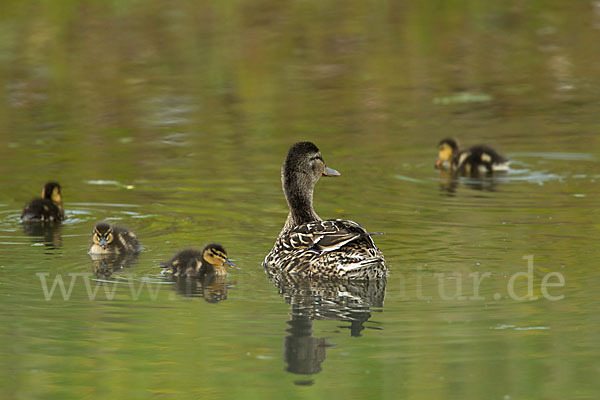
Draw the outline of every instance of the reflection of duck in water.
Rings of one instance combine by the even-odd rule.
[[[386,279],[362,281],[348,280],[319,280],[309,279],[287,274],[276,274],[270,276],[270,280],[278,287],[285,300],[291,307],[288,334],[284,340],[284,360],[288,365],[286,369],[290,372],[300,374],[314,374],[320,372],[322,363],[325,358],[326,348],[331,346],[325,338],[314,338],[313,333],[314,320],[336,320],[350,323],[340,328],[348,328],[352,337],[361,336],[361,331],[365,330],[365,324],[371,318],[372,307],[378,308],[383,307],[385,295]]]
[[[462,177],[447,169],[440,169],[440,189],[447,193],[450,197],[454,195],[460,183],[472,189],[491,192],[495,191],[498,181],[493,176],[475,177]]]
[[[139,243],[135,234],[125,228],[114,225],[107,222],[100,222],[93,228],[92,243],[89,252],[91,254],[112,254],[135,253],[140,251]]]
[[[128,268],[134,265],[138,257],[138,253],[122,253],[100,254],[95,254],[91,253],[90,256],[92,260],[93,274],[99,279],[107,280],[112,279],[113,274],[125,268]]]
[[[218,244],[209,244],[201,251],[190,249],[180,251],[173,258],[163,265],[164,272],[171,275],[175,280],[176,290],[184,296],[197,296],[202,297],[208,302],[217,302],[226,299],[228,287],[226,282],[227,272],[226,266],[232,268],[239,268],[230,261],[224,248]]]
[[[56,223],[49,223],[28,221],[23,223],[23,227],[25,234],[32,237],[32,241],[36,243],[41,243],[49,249],[55,249],[61,247],[62,235],[61,237],[62,224]]]
[[[187,297],[202,297],[207,302],[212,303],[216,303],[227,299],[228,291],[230,286],[227,282],[226,276],[208,275],[203,278],[179,277],[174,277],[174,289],[181,295]]]
[[[306,277],[316,277],[358,279],[377,279],[387,275],[387,268],[382,252],[376,247],[370,234],[361,226],[353,221],[339,219],[323,221],[315,212],[313,206],[313,195],[314,187],[321,176],[339,176],[340,173],[326,166],[319,150],[312,142],[301,142],[295,144],[290,148],[282,167],[282,186],[290,210],[286,222],[273,247],[263,262],[264,269],[284,273],[293,273]]]
[[[314,321],[309,316],[305,316],[292,312],[291,315],[291,320],[286,323],[291,327],[285,331],[290,334],[284,338],[284,360],[287,364],[286,371],[297,374],[315,374],[321,371],[321,363],[326,359],[326,348],[334,346],[329,344],[326,338],[317,338],[313,336],[313,327]]]
[[[52,222],[61,221],[65,219],[65,215],[62,206],[62,201],[61,186],[56,182],[47,182],[44,186],[41,193],[41,198],[34,199],[26,205],[22,213],[21,218],[24,222],[29,221]]]
[[[436,163],[436,168],[449,170],[453,173],[469,176],[477,177],[481,173],[491,174],[492,172],[503,171],[507,171],[509,166],[509,160],[502,156],[495,150],[485,145],[477,145],[465,150],[460,150],[458,142],[455,139],[447,138],[440,141],[438,145],[438,159]]]

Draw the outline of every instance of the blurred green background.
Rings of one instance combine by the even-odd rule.
[[[600,3],[596,1],[226,1],[42,1],[3,0],[0,6],[0,171],[3,177],[0,199],[0,397],[8,399],[200,398],[299,399],[362,398],[405,399],[597,399],[600,392],[600,329],[598,284],[599,182]],[[315,141],[328,165],[343,173],[339,179],[324,179],[315,190],[315,207],[321,217],[354,219],[371,231],[386,231],[375,239],[391,267],[387,285],[284,282],[278,286],[268,281],[261,266],[287,215],[278,171],[289,146],[299,140]],[[68,288],[71,273],[97,273],[87,252],[94,223],[105,218],[135,230],[145,248],[138,258],[88,284],[100,292],[90,301],[83,277],[76,278],[69,301],[56,294],[46,302],[37,273],[48,273],[49,283],[60,273]],[[242,269],[214,287],[179,286],[157,275],[157,266],[183,247],[200,247],[209,242],[219,241]],[[489,143],[512,160],[512,172],[492,179],[451,181],[433,169],[439,139],[454,135],[465,145]],[[33,231],[19,223],[20,209],[52,178],[61,182],[68,219],[56,230]],[[539,299],[516,301],[508,297],[507,284],[513,273],[527,271],[526,255],[534,255],[534,294]],[[564,300],[547,301],[539,288],[544,275],[555,270],[564,276],[566,285],[548,290]],[[472,273],[488,273],[477,300],[451,296],[461,282],[464,296],[473,297]],[[146,282],[159,292],[142,291],[136,300],[130,290]],[[107,300],[102,288],[116,286],[114,300]],[[516,292],[525,294],[527,281],[518,279]]]

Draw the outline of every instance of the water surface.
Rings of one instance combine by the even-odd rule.
[[[422,5],[392,2],[212,2],[202,3],[151,1],[40,3],[4,1],[0,21],[0,89],[4,101],[0,111],[0,154],[3,179],[0,203],[0,397],[10,399],[155,398],[301,398],[596,399],[599,393],[600,341],[598,258],[600,158],[598,136],[600,11],[596,2],[430,2]],[[320,147],[327,165],[343,173],[338,179],[321,179],[315,193],[316,211],[324,218],[348,218],[386,235],[375,237],[391,268],[387,281],[355,284],[312,281],[269,281],[260,267],[287,215],[278,173],[288,147],[297,140],[312,140]],[[437,141],[455,135],[464,145],[487,143],[512,159],[512,171],[492,179],[449,179],[433,169]],[[172,282],[160,277],[158,266],[183,247],[199,247],[216,240],[243,269],[233,271],[226,281],[207,284]],[[87,253],[93,224],[103,218],[135,230],[144,248],[137,258],[96,262]],[[21,209],[49,178],[62,183],[68,220],[53,230],[25,227],[18,221]],[[61,275],[67,290],[73,281],[69,300],[64,300],[58,287],[47,301],[40,278],[49,283]],[[543,278],[554,272],[547,282],[565,284],[542,289]],[[515,273],[528,273],[532,272],[508,285]],[[529,298],[527,277],[534,281]]]

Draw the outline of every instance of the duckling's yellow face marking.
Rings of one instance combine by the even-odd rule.
[[[437,164],[438,166],[445,162],[447,162],[451,160],[453,155],[453,148],[446,143],[442,143],[438,148],[438,160]]]
[[[214,266],[222,266],[226,264],[228,260],[227,258],[227,254],[223,252],[213,248],[209,248],[204,251],[203,256],[204,260],[210,264]]]
[[[60,190],[60,186],[56,184],[52,184],[48,183],[42,188],[41,197],[43,199],[49,199],[60,206],[62,206],[62,199]],[[50,191],[51,189],[51,194],[46,191]]]
[[[101,232],[96,228],[94,228],[93,237],[93,242],[104,249],[113,242],[114,238],[114,236],[112,228],[110,228],[105,232]]]
[[[55,187],[53,190],[51,197],[52,201],[62,206],[62,197],[60,191],[58,187]]]

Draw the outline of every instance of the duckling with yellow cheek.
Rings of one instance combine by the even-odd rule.
[[[201,251],[190,249],[183,250],[177,253],[172,259],[162,266],[165,272],[176,277],[194,277],[203,278],[208,275],[217,276],[227,276],[227,271],[225,266],[232,268],[239,268],[230,261],[224,248],[218,244],[209,244]]]
[[[41,193],[41,198],[34,199],[26,205],[22,213],[21,218],[24,221],[48,221],[52,222],[65,220],[65,216],[62,204],[61,186],[56,182],[47,182],[44,186]]]
[[[483,145],[474,146],[466,150],[460,150],[458,143],[455,139],[447,138],[440,141],[438,145],[438,159],[435,166],[439,169],[448,169],[454,172],[469,175],[476,175],[480,173],[491,173],[497,171],[508,171],[510,161],[501,155],[495,150],[490,147]]]
[[[89,251],[90,254],[110,254],[133,253],[139,252],[140,249],[138,240],[135,234],[125,228],[113,225],[106,222],[100,222],[94,227],[92,239],[93,242]]]

